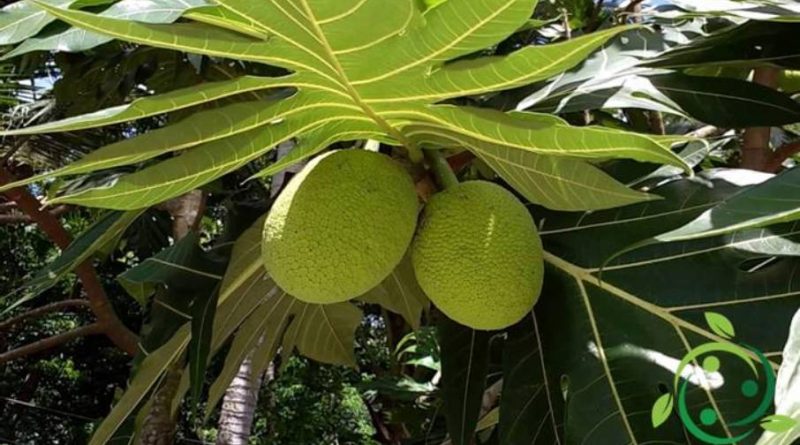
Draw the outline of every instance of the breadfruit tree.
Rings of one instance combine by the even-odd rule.
[[[120,104],[48,122],[5,129],[4,137],[25,138],[123,126],[125,136],[64,165],[1,186],[0,192],[31,186],[49,188],[44,203],[101,209],[101,218],[18,296],[23,305],[80,264],[105,250],[151,209],[199,189],[204,195],[229,196],[244,183],[267,189],[274,195],[259,216],[211,243],[191,233],[125,272],[118,280],[151,315],[153,326],[142,338],[129,386],[94,432],[92,443],[141,439],[154,412],[174,413],[186,398],[198,423],[212,415],[243,363],[258,378],[276,360],[298,353],[323,363],[356,367],[355,337],[368,308],[378,307],[389,345],[400,354],[392,389],[376,386],[376,396],[428,403],[427,435],[438,427],[451,443],[685,443],[688,435],[670,388],[672,377],[689,389],[686,404],[703,407],[703,433],[727,443],[778,437],[796,422],[797,407],[742,396],[740,384],[714,385],[713,371],[680,359],[710,341],[727,351],[748,345],[742,356],[774,375],[798,299],[796,230],[797,200],[791,193],[795,169],[779,176],[721,166],[719,152],[739,143],[725,128],[744,128],[741,166],[777,172],[793,151],[760,151],[760,165],[751,164],[753,144],[764,141],[756,126],[785,126],[800,121],[800,105],[763,74],[795,66],[798,54],[784,43],[797,32],[798,10],[782,2],[749,2],[740,8],[699,8],[690,0],[644,14],[638,1],[608,12],[600,3],[559,2],[559,8],[532,0],[447,0],[433,4],[409,0],[248,0],[122,1],[24,0],[0,15],[0,43],[14,46],[3,56],[10,61],[36,51],[90,52],[112,43],[176,53],[198,67],[199,81],[158,93],[147,91]],[[406,358],[420,352],[424,331],[432,325],[437,329],[441,360]],[[757,427],[743,421],[761,404],[778,413]],[[397,434],[385,428],[386,443],[419,438],[406,423]],[[749,368],[723,368],[726,381],[746,381]],[[758,41],[757,53],[744,58],[743,35]],[[702,34],[705,17],[716,17],[722,31]],[[207,370],[213,356],[225,356],[220,372]],[[132,131],[129,122],[156,122],[150,129]],[[642,13],[659,26],[656,31],[641,23]],[[431,371],[442,374],[425,382],[416,381]],[[758,327],[753,316],[775,328]]]

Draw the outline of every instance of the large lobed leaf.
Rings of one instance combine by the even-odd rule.
[[[563,210],[606,208],[648,200],[652,197],[629,190],[587,163],[594,159],[625,158],[685,167],[682,161],[669,150],[669,142],[615,130],[571,127],[562,121],[527,113],[503,113],[439,104],[449,99],[515,88],[552,77],[572,67],[626,27],[617,27],[551,45],[525,47],[505,56],[475,58],[472,54],[503,41],[528,21],[535,5],[535,0],[450,0],[421,14],[414,1],[351,0],[332,2],[318,0],[253,2],[245,0],[223,0],[216,6],[192,10],[181,23],[153,24],[67,9],[43,2],[36,3],[48,13],[80,29],[139,44],[276,66],[293,72],[288,76],[242,78],[139,100],[133,104],[7,134],[50,132],[88,128],[207,103],[246,92],[275,90],[274,100],[233,103],[195,114],[164,129],[103,148],[73,166],[28,181],[137,163],[171,152],[183,153],[124,176],[109,187],[90,189],[57,198],[51,201],[119,209],[143,208],[199,187],[258,158],[283,141],[297,139],[297,153],[285,158],[281,168],[319,152],[335,142],[371,138],[406,148],[413,160],[421,160],[421,147],[461,146],[473,150],[532,201]],[[576,201],[572,198],[589,192],[598,194]],[[280,170],[270,166],[260,176]]]
[[[686,431],[675,413],[666,412],[665,423],[656,429],[651,424],[651,406],[672,387],[677,362],[691,349],[706,342],[745,343],[764,352],[776,370],[792,316],[800,303],[800,282],[795,272],[799,260],[794,256],[772,257],[776,254],[798,254],[798,225],[786,224],[711,238],[653,245],[627,253],[604,265],[608,258],[637,240],[646,239],[685,223],[764,179],[764,175],[744,170],[722,170],[700,175],[698,179],[676,179],[656,189],[665,200],[613,210],[574,215],[539,211],[548,267],[545,289],[532,317],[510,331],[507,346],[517,352],[506,356],[504,392],[498,428],[505,444],[530,443],[687,443]],[[694,383],[689,384],[689,402],[695,416],[704,406],[714,410],[722,421],[707,428],[709,432],[723,438],[749,433],[737,443],[753,443],[758,436],[758,425],[735,425],[733,421],[749,415],[759,401],[742,397],[739,385],[751,373],[722,355],[724,384],[703,388]],[[706,325],[706,312],[722,315],[735,326],[735,339],[728,339],[733,330]]]

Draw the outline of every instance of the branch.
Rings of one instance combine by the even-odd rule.
[[[783,162],[800,152],[800,141],[797,141],[785,144],[774,152],[770,161],[767,165],[767,170],[765,171],[776,173],[781,170]]]
[[[35,222],[29,215],[23,214],[16,213],[12,214],[0,214],[0,224],[11,224],[30,223]],[[56,207],[49,211],[50,214],[55,217],[58,217],[66,213],[72,209],[72,207],[67,205],[63,205]]]
[[[38,318],[49,313],[58,311],[64,309],[75,307],[90,307],[88,300],[78,299],[71,299],[48,304],[34,309],[4,321],[0,323],[0,332],[5,331],[14,326],[26,320],[34,318]]]
[[[138,337],[125,326],[118,318],[104,290],[90,259],[76,267],[75,271],[82,284],[93,313],[98,319],[97,323],[108,338],[120,349],[132,356],[137,353]],[[41,210],[41,203],[26,188],[17,187],[5,192],[6,196],[17,203],[20,210],[31,218],[46,235],[61,249],[67,248],[71,242],[71,236],[63,227],[58,219],[50,213]],[[7,184],[15,180],[14,176],[4,167],[0,165],[0,184]]]
[[[7,352],[0,354],[0,365],[12,360],[43,352],[64,344],[72,340],[90,335],[103,334],[105,329],[98,322],[40,340],[34,342]]]
[[[643,3],[643,0],[632,0],[629,5],[625,8],[625,12],[628,13],[641,13],[641,3]]]
[[[686,136],[704,139],[722,135],[728,131],[728,130],[709,125],[708,125],[689,132]]]

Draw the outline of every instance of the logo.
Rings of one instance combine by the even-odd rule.
[[[747,344],[733,342],[735,333],[732,323],[723,315],[707,311],[705,315],[707,324],[713,332],[732,342],[711,342],[702,344],[688,352],[679,363],[673,383],[673,391],[663,395],[656,400],[651,411],[652,424],[656,428],[665,423],[676,409],[681,421],[690,434],[701,441],[714,445],[722,445],[738,443],[755,432],[759,426],[765,430],[777,433],[785,432],[798,426],[798,421],[783,415],[766,415],[771,409],[775,391],[776,377],[769,361],[761,351]],[[729,437],[721,437],[709,431],[718,428],[721,422],[719,411],[711,398],[705,406],[697,407],[695,403],[691,404],[686,400],[690,382],[709,391],[722,385],[724,380],[721,374],[723,359],[728,367],[728,360],[735,360],[747,370],[748,378],[738,384],[738,392],[744,400],[750,400],[755,407],[748,415],[738,419],[724,419],[727,427],[737,432]]]

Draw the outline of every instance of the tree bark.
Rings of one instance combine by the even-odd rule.
[[[150,410],[143,423],[141,433],[138,441],[138,445],[172,445],[174,441],[176,429],[176,423],[172,416],[171,412],[172,402],[180,384],[181,376],[181,372],[180,368],[176,366],[169,369],[164,379],[154,395]]]
[[[248,444],[258,399],[258,395],[262,382],[262,375],[253,375],[252,364],[252,350],[240,366],[237,373],[225,393],[221,406],[216,445],[244,445]],[[274,376],[274,365],[270,363],[265,377],[269,382]]]
[[[753,170],[762,171],[768,171],[773,167],[774,159],[774,154],[770,147],[771,127],[752,127],[745,129],[743,135],[740,167]],[[754,70],[753,78],[753,82],[759,84],[772,88],[776,87],[780,72],[777,68],[769,67],[759,67]]]
[[[137,445],[173,445],[177,428],[175,419],[172,414],[172,404],[177,393],[181,378],[183,365],[181,360],[170,367],[165,378],[154,394],[150,410],[142,425]],[[169,212],[173,220],[173,236],[176,242],[192,232],[197,230],[205,210],[206,196],[201,190],[195,190],[163,203],[158,207]]]

